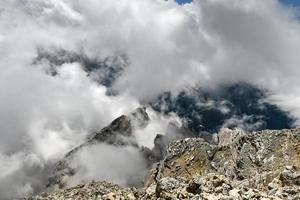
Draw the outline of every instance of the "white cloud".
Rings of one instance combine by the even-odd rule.
[[[158,113],[154,111],[150,108],[147,108],[147,114],[149,115],[150,121],[147,125],[147,126],[135,129],[133,133],[134,136],[139,146],[149,147],[147,148],[152,149],[154,146],[154,140],[157,135],[158,134],[163,135],[176,136],[176,132],[173,132],[176,130],[171,130],[170,128],[170,124],[174,124],[178,128],[182,126],[182,122],[180,118],[174,114],[164,115]]]
[[[1,138],[0,142],[1,166],[6,166],[1,172],[6,175],[0,178],[0,182],[5,183],[0,185],[0,199],[8,199],[12,195],[21,196],[39,189],[46,181],[47,175],[49,175],[47,167],[67,153],[72,148],[82,143],[84,138],[94,130],[98,130],[123,113],[129,113],[139,105],[137,101],[131,98],[125,96],[113,97],[106,96],[106,88],[97,84],[89,79],[79,64],[71,63],[60,67],[56,76],[52,77],[46,74],[42,68],[26,65],[3,67],[0,76],[0,118]],[[31,156],[36,157],[40,163],[38,164],[32,163],[25,158]],[[33,172],[36,167],[37,171]]]
[[[260,120],[261,116],[245,115],[245,114],[242,116],[234,116],[226,120],[225,121],[222,126],[224,128],[228,128],[237,127],[242,129],[246,131],[252,131],[259,130],[259,128],[263,127],[265,122],[261,119]],[[253,118],[256,117],[256,118],[254,121]]]
[[[0,99],[0,147],[1,163],[6,163],[5,178],[0,176],[0,182],[12,183],[26,180],[32,174],[25,170],[26,162],[22,160],[15,162],[14,158],[22,154],[21,158],[32,155],[38,159],[42,166],[57,159],[74,146],[78,145],[88,133],[105,125],[120,114],[129,112],[139,105],[139,101],[147,100],[164,91],[177,91],[193,85],[210,86],[226,82],[246,81],[269,89],[273,95],[269,98],[287,110],[292,109],[295,117],[300,117],[299,97],[300,93],[298,89],[300,72],[299,68],[300,58],[297,54],[300,50],[300,24],[295,19],[293,11],[283,7],[275,0],[251,0],[247,1],[233,0],[201,0],[181,7],[173,1],[155,0],[88,0],[84,1],[74,0],[1,0],[0,5]],[[119,90],[119,96],[106,96],[106,88],[92,81],[78,63],[67,63],[59,67],[57,76],[50,76],[45,73],[48,64],[33,65],[33,60],[37,55],[37,48],[42,48],[50,51],[54,48],[85,54],[92,57],[102,58],[113,55],[117,52],[127,53],[130,61],[129,66],[113,87]],[[32,179],[22,186],[19,194],[31,190]],[[12,187],[2,198],[7,198],[17,190]],[[151,132],[164,127],[158,124],[145,132]],[[17,178],[12,170],[16,168],[20,172]],[[150,145],[149,139],[142,139],[144,144]],[[0,183],[0,191],[6,188]]]
[[[136,184],[141,181],[144,176],[146,172],[146,163],[140,151],[136,148],[127,146],[121,147],[113,146],[105,144],[99,144],[91,146],[85,147],[79,151],[79,152],[71,162],[71,167],[72,167],[78,170],[75,175],[71,177],[67,182],[69,186],[78,184],[83,181],[102,180],[110,181],[111,182],[122,185],[127,185]]]

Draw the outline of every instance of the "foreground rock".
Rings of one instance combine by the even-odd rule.
[[[164,179],[182,177],[189,182],[186,188],[187,191],[204,199],[231,199],[256,199],[265,198],[294,199],[300,199],[299,191],[300,181],[300,129],[276,131],[264,131],[247,134],[240,130],[235,130],[223,129],[216,138],[217,144],[215,145],[209,144],[200,138],[189,138],[171,143],[168,148],[166,157],[152,170],[146,182],[147,187],[154,183],[159,185],[160,181]]]
[[[86,184],[82,184],[75,187],[63,190],[59,190],[55,192],[48,194],[45,193],[35,197],[31,197],[26,200],[64,200],[68,199],[69,200],[73,199],[78,200],[84,200],[107,199],[136,199],[135,195],[135,191],[132,189],[126,188],[122,188],[114,184],[109,183],[105,182],[93,182]]]
[[[66,190],[42,196],[35,197],[30,199],[149,199],[250,199],[300,199],[300,129],[285,130],[279,131],[263,131],[247,134],[240,130],[235,130],[223,129],[214,139],[214,143],[209,143],[201,138],[188,138],[170,143],[166,151],[166,155],[163,160],[155,165],[146,178],[144,187],[139,189],[131,188],[121,188],[117,186],[103,182],[95,183],[91,183]],[[79,196],[87,190],[90,191],[89,196]]]

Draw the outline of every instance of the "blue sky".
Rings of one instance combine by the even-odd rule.
[[[300,6],[300,0],[279,0],[282,4],[290,6]]]
[[[295,16],[298,21],[300,21],[300,0],[279,0],[279,2],[280,2],[284,5],[290,7],[295,7],[297,11],[296,10]]]
[[[175,0],[180,4],[189,3],[193,1],[191,0]],[[299,0],[299,1],[300,1],[300,0]]]
[[[279,0],[282,4],[290,6],[300,6],[300,0]],[[182,4],[191,2],[193,0],[175,0],[180,4]]]

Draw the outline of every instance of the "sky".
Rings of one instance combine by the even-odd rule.
[[[300,25],[296,18],[297,12],[274,0],[202,0],[180,6],[173,1],[149,0],[88,0],[84,1],[76,0],[0,0],[0,170],[0,199],[8,199],[13,195],[20,196],[34,192],[44,181],[48,167],[62,157],[71,149],[80,144],[94,131],[100,129],[122,114],[128,113],[164,92],[169,91],[173,94],[196,87],[208,88],[243,81],[268,91],[266,101],[272,102],[297,119],[295,125],[300,125],[300,66]],[[118,63],[125,68],[110,88],[97,82],[98,77],[86,70],[82,63],[73,59],[71,55],[80,55],[88,60],[98,63],[104,63],[108,66]],[[51,55],[37,62],[42,52]],[[64,58],[65,62],[55,62],[50,58]],[[91,150],[92,151],[107,149],[105,145]],[[114,155],[117,149],[109,149]],[[157,128],[149,128],[153,133]],[[160,114],[156,113],[157,118],[161,118]],[[61,52],[67,52],[63,57]]]
[[[278,0],[281,4],[285,6],[290,8],[297,9],[296,11],[297,13],[295,17],[296,19],[300,20],[299,7],[300,9],[300,0]],[[193,2],[193,0],[175,0],[178,4],[182,5],[187,4]]]
[[[300,1],[298,0],[280,0],[281,3],[285,5],[291,6],[295,6],[299,7],[300,5]]]
[[[183,4],[192,2],[192,0],[176,0],[179,4]]]
[[[289,6],[300,6],[300,1],[298,0],[278,0],[283,4]],[[179,4],[183,4],[192,2],[192,0],[176,0]]]

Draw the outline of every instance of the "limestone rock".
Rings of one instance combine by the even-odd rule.
[[[28,199],[143,199],[167,199],[240,200],[248,199],[277,200],[283,199],[292,200],[300,199],[300,129],[273,131],[268,130],[250,133],[245,133],[241,130],[231,130],[227,129],[221,131],[218,136],[216,143],[209,143],[205,140],[201,138],[187,138],[171,142],[166,149],[165,156],[160,162],[156,163],[150,171],[143,187],[138,189],[134,188],[122,188],[118,186],[104,182],[94,182],[68,189],[40,195]]]

